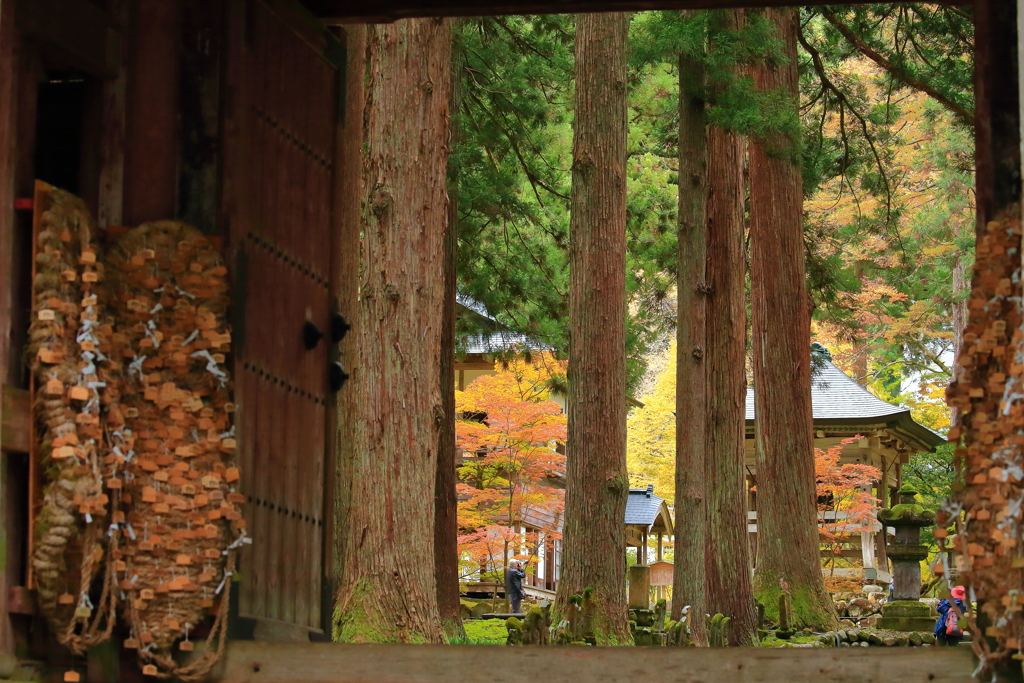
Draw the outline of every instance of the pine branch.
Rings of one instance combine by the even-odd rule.
[[[519,148],[518,142],[512,132],[487,106],[475,93],[469,92],[470,96],[484,113],[488,114],[491,120],[503,134],[527,178],[536,197],[538,203],[542,208],[544,204],[537,188],[541,188],[552,194],[567,201],[571,198],[549,186],[535,174]]]
[[[843,122],[843,112],[848,109],[859,122],[865,139],[868,144],[882,180],[885,186],[885,196],[887,225],[892,214],[892,202],[893,194],[889,178],[865,117],[853,106],[846,94],[831,81],[826,73],[820,53],[808,42],[801,28],[797,33],[797,38],[800,44],[811,57],[814,68],[823,87],[831,91],[840,105],[841,132],[845,137],[845,126]],[[893,234],[906,263],[907,259],[906,250],[902,238],[897,230]]]
[[[503,29],[510,38],[521,50],[526,51],[533,52],[550,65],[553,64],[549,54],[547,55],[536,49],[532,44],[525,40],[508,26],[504,18],[500,17],[496,17],[492,19],[501,29]]]
[[[557,293],[560,298],[564,298],[566,294],[558,289],[557,285],[544,265],[536,256],[530,246],[529,242],[523,235],[515,221],[508,220],[530,258],[534,262],[538,269],[544,276],[553,290]]]
[[[948,22],[948,28],[957,40],[966,46],[972,55],[974,51],[974,38],[964,33],[956,26],[954,22]],[[973,26],[974,21],[973,17],[962,8],[954,6],[942,6],[943,12],[948,14],[952,13],[964,19]],[[915,13],[921,16],[919,8],[915,5],[910,5]]]
[[[821,15],[831,24],[862,54],[882,68],[893,77],[906,85],[929,95],[971,128],[975,126],[973,114],[927,83],[921,80],[894,64],[876,51],[866,43],[848,26],[828,10],[822,10]]]
[[[940,2],[936,3],[941,6],[945,11],[953,13],[970,22],[973,23],[974,19],[973,14],[967,10],[952,3]]]
[[[951,370],[940,358],[930,351],[927,348],[920,340],[913,340],[912,344],[918,348],[925,357],[927,359],[938,367],[944,374],[952,376]]]

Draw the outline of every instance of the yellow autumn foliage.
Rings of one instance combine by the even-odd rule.
[[[653,483],[656,494],[666,500],[670,506],[674,503],[675,428],[676,358],[676,345],[674,339],[665,353],[664,362],[649,392],[638,397],[645,407],[632,408],[627,419],[627,465],[631,487],[641,488]]]

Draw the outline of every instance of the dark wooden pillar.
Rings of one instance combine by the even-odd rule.
[[[974,7],[975,22],[976,176],[977,229],[979,237],[984,234],[988,221],[995,219],[1005,210],[1020,201],[1021,193],[1020,101],[1018,87],[1020,76],[1018,68],[1016,2],[1001,0],[977,0]]]
[[[166,0],[137,0],[130,38],[130,69],[128,93],[124,188],[124,221],[132,226],[147,221],[175,218],[178,175],[178,127],[180,3]]]
[[[17,52],[16,48],[17,34],[14,23],[14,2],[0,2],[0,364],[5,366],[9,354],[11,335],[11,314],[14,309],[12,259],[14,247],[15,219],[14,207],[15,191],[17,107]],[[14,640],[9,616],[5,608],[0,613],[0,658],[14,656]],[[8,517],[0,506],[0,551],[3,557],[7,557],[7,538]],[[7,478],[5,456],[0,453],[0,496],[6,497]],[[8,574],[5,567],[0,567],[0,597],[6,600],[8,589]],[[3,416],[3,406],[0,402],[0,421]]]
[[[181,38],[178,101],[178,133],[180,141],[177,172],[176,217],[208,234],[217,234],[222,227],[217,225],[220,160],[219,152],[222,56],[224,40],[225,0],[183,0],[180,20]]]
[[[101,83],[101,128],[98,143],[98,176],[96,220],[100,227],[123,224],[124,200],[126,117],[131,17],[130,0],[110,0],[108,4],[109,15],[119,30],[121,37],[116,76]]]
[[[1013,306],[985,305],[994,293],[993,280],[1005,278],[1012,282],[1010,296],[1021,296],[1016,274],[1020,272],[1021,127],[1017,22],[1018,3],[1011,0],[977,0],[974,5],[975,31],[975,96],[976,184],[978,264],[974,276],[968,331],[989,333],[1001,323],[1009,340],[1012,330],[1019,325],[1019,314]],[[999,405],[999,394],[990,388],[986,394],[969,398],[970,414],[964,416],[963,449],[957,451],[967,486],[957,494],[972,520],[962,541],[967,544],[982,543],[987,556],[975,559],[967,577],[978,596],[977,631],[986,635],[987,645],[994,651],[1019,629],[1019,619],[1003,609],[999,602],[1006,599],[1008,562],[989,544],[993,522],[978,521],[975,514],[988,506],[996,490],[994,480],[980,481],[978,475],[990,470],[993,452],[1001,448],[1004,460],[1019,466],[1024,460],[1021,448],[1013,439],[993,443],[987,433],[1007,434],[1003,425],[1016,426]],[[1000,354],[974,355],[975,367],[965,370],[961,383],[989,387],[1000,375],[1020,382],[1015,357],[1020,351],[1020,346]],[[1020,665],[1005,656],[994,665],[1012,680],[1019,680]],[[1001,252],[981,241],[990,234]],[[1010,624],[1002,622],[1009,613]]]

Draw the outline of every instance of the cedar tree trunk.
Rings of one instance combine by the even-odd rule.
[[[730,645],[753,645],[756,641],[756,616],[752,594],[750,548],[747,527],[744,449],[746,307],[745,302],[744,192],[744,139],[736,133],[712,125],[708,135],[707,274],[710,291],[706,306],[707,347],[706,351],[707,403],[705,445],[706,463],[708,535],[707,554],[707,611],[711,614],[720,613],[731,618]],[[734,32],[743,18],[743,10],[725,10],[718,28]]]
[[[440,432],[445,417],[440,382],[445,279],[438,277],[444,258],[445,231],[448,218],[446,181],[451,40],[450,22],[436,19],[412,19],[368,28],[366,100],[363,149],[363,232],[358,315],[354,329],[358,348],[351,391],[355,391],[351,500],[335,629],[337,639],[347,642],[444,642],[444,634],[438,610],[435,574],[435,493]]]
[[[778,620],[780,594],[785,591],[791,595],[791,628],[827,631],[837,626],[836,612],[822,578],[816,508],[810,362],[810,318],[807,302],[803,234],[803,190],[797,142],[780,133],[769,138],[750,140],[750,208],[752,347],[756,413],[758,533],[756,570],[754,577],[755,597],[764,607],[767,618]],[[796,120],[798,107],[798,78],[796,40],[799,12],[791,7],[764,10],[782,44],[786,62],[760,65],[753,70],[758,90],[783,92],[789,114]]]
[[[558,590],[558,612],[563,611],[569,597],[589,587],[595,590],[594,631],[598,644],[629,644],[631,640],[628,628],[625,586],[625,505],[629,487],[626,469],[625,356],[625,258],[627,105],[626,42],[629,15],[623,13],[578,14],[575,53],[576,98],[570,236],[570,334],[568,384],[567,488],[565,501],[564,558]]]
[[[953,269],[953,294],[954,300],[951,306],[953,334],[953,361],[951,369],[953,381],[958,381],[962,374],[963,368],[960,358],[964,348],[963,337],[969,318],[969,313],[965,296],[970,289],[970,264],[966,256],[959,254]],[[950,422],[953,426],[960,424],[961,410],[958,406],[950,405]]]
[[[858,324],[854,331],[852,341],[854,357],[853,362],[854,378],[860,385],[864,386],[868,385],[869,358],[869,351],[863,325]],[[854,273],[859,282],[860,288],[864,287],[866,260],[857,260],[854,267]]]
[[[367,25],[352,25],[345,28],[346,40],[346,65],[344,117],[340,133],[340,167],[335,174],[335,192],[341,193],[341,215],[335,217],[335,229],[339,232],[332,279],[337,288],[337,308],[351,326],[356,320],[358,307],[358,274],[360,270],[360,245],[361,219],[360,206],[363,126]],[[354,395],[357,381],[351,380],[336,394],[337,430],[335,438],[334,546],[324,551],[333,553],[333,587],[340,587],[343,568],[342,551],[349,528],[349,515],[351,504],[352,467],[354,460],[353,436],[355,427],[354,408],[359,398]],[[355,333],[348,333],[339,345],[339,360],[350,374],[356,365],[357,346]]]
[[[706,295],[707,228],[705,218],[707,195],[707,137],[704,92],[704,68],[702,60],[681,56],[679,62],[680,81],[678,258],[679,262],[677,346],[676,439],[676,527],[686,530],[686,540],[676,544],[673,583],[672,618],[678,621],[684,606],[689,605],[691,636],[697,645],[707,645],[706,624],[705,573],[707,521],[705,502],[705,427],[707,394],[704,358],[706,351],[705,309]]]
[[[443,405],[443,420],[439,434],[435,500],[435,572],[439,612],[448,639],[465,638],[460,609],[458,559],[457,479],[455,409],[455,372],[454,368],[456,300],[456,270],[458,238],[457,169],[450,155],[447,168],[449,198],[444,247],[443,275],[444,279],[440,377],[440,388]],[[450,99],[450,148],[458,144],[460,133],[455,117],[461,97],[461,51],[456,49],[452,43],[452,83]]]

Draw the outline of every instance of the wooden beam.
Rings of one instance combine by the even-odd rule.
[[[16,221],[14,208],[17,149],[18,35],[15,24],[15,5],[9,0],[0,0],[0,378],[8,375],[15,304],[15,282],[17,270],[14,263]],[[5,611],[0,613],[0,655],[6,659],[15,654],[15,641],[10,616]],[[8,526],[15,523],[5,504],[0,506],[0,556],[7,558],[9,553],[8,544],[13,545],[13,534],[7,534]],[[0,596],[6,596],[10,585],[14,585],[5,562],[0,568]],[[0,467],[0,496],[6,500],[12,483],[8,478],[8,467]],[[0,400],[0,424],[6,417],[6,408]]]
[[[332,312],[339,313],[351,324],[355,321],[358,304],[361,217],[362,155],[366,38],[366,26],[352,26],[339,33],[346,50],[345,74],[341,78],[339,125],[336,132],[332,198],[331,265],[330,287]],[[322,585],[330,592],[321,608],[325,621],[333,618],[333,587],[340,585],[343,567],[339,553],[346,543],[347,515],[351,505],[351,479],[348,473],[354,463],[352,392],[350,387],[328,394],[327,417],[332,422],[328,426],[328,448],[325,454],[325,487],[323,571]],[[353,371],[357,352],[356,335],[348,332],[340,343],[331,345],[331,362],[339,362],[349,372]],[[454,456],[456,463],[462,454],[458,447]],[[325,622],[324,632],[331,633]]]
[[[473,362],[455,361],[455,366],[456,370],[494,370],[494,362],[480,361]]]
[[[221,86],[224,39],[225,0],[181,0],[181,33],[178,104],[179,142],[178,181],[176,217],[210,235],[217,234],[220,227],[217,223],[220,160],[219,135],[219,113],[221,109]]]
[[[17,4],[17,26],[24,36],[33,40],[45,51],[48,63],[81,70],[99,78],[113,78],[117,76],[120,51],[121,34],[113,25],[106,12],[87,0],[19,0]]]
[[[102,107],[102,122],[99,142],[99,167],[97,197],[97,222],[99,226],[120,225],[123,221],[124,169],[127,83],[128,79],[128,40],[122,40],[116,55],[117,75],[112,79],[104,82],[101,89]],[[111,0],[110,5],[111,16],[123,34],[127,34],[126,28],[130,25],[129,0]]]
[[[373,3],[366,3],[359,0],[304,0],[304,4],[318,17],[327,24],[364,23],[388,22],[403,18],[435,16],[482,16],[622,11],[666,10],[681,9],[717,9],[741,7],[781,7],[794,5],[793,0],[560,0],[544,2],[540,0],[510,0],[482,3],[477,0],[384,0]],[[821,5],[834,4],[831,0],[803,0],[800,5]],[[971,0],[954,0],[954,4],[971,5]],[[853,0],[852,4],[865,4],[871,0]]]
[[[2,418],[2,427],[0,427],[0,450],[8,452],[28,453],[30,442],[30,414],[29,391],[8,385],[2,385],[2,407],[0,411]]]
[[[162,0],[137,0],[134,5],[127,100],[127,121],[124,168],[123,220],[130,225],[156,220],[175,218],[178,176],[178,118],[180,25],[181,3]]]
[[[811,649],[731,648],[647,648],[640,657],[634,648],[563,647],[513,648],[502,646],[444,646],[308,644],[276,644],[238,641],[227,644],[222,683],[290,683],[300,678],[304,683],[378,683],[389,681],[408,683],[448,683],[456,670],[461,683],[493,683],[495,672],[540,671],[547,680],[571,680],[580,683],[635,680],[668,681],[683,683],[702,681],[820,683],[827,680],[855,683],[896,680],[906,683],[950,683],[968,680],[975,664],[970,648],[815,648]]]
[[[977,235],[979,239],[986,233],[988,222],[998,217],[1005,219],[1002,213],[1021,200],[1021,128],[1019,89],[1011,86],[1018,83],[1015,3],[998,0],[979,0],[975,9],[976,36],[980,39],[975,41],[975,109],[976,115],[975,138]]]

